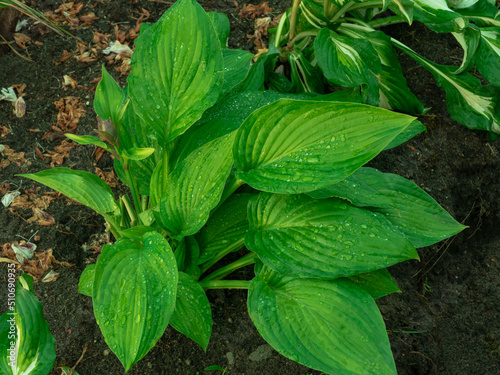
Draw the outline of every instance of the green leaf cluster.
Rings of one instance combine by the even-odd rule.
[[[404,178],[362,167],[383,150],[399,145],[424,130],[414,117],[374,106],[382,92],[387,103],[401,103],[410,112],[421,112],[419,101],[406,102],[407,89],[387,83],[400,72],[400,67],[390,65],[394,54],[390,40],[381,33],[351,30],[368,38],[340,34],[332,28],[320,30],[313,45],[326,48],[315,56],[327,79],[350,89],[319,96],[319,92],[283,92],[263,89],[280,52],[276,48],[252,65],[249,53],[225,48],[230,24],[224,15],[206,12],[193,0],[178,0],[155,25],[143,25],[132,59],[132,69],[126,86],[122,89],[104,69],[93,105],[99,117],[99,137],[71,136],[76,142],[104,147],[113,155],[118,176],[131,192],[117,198],[106,184],[91,173],[58,168],[24,176],[51,187],[103,215],[116,243],[104,246],[97,263],[87,266],[81,277],[78,291],[92,298],[95,316],[106,342],[127,371],[149,352],[169,325],[207,349],[212,329],[211,307],[205,293],[207,289],[232,288],[248,289],[248,311],[259,332],[277,351],[295,361],[329,374],[396,374],[396,370],[382,318],[374,300],[399,290],[386,268],[404,260],[418,259],[416,248],[431,245],[465,229],[418,186]],[[305,49],[294,57],[297,64],[295,91],[320,86],[308,79],[318,75],[318,69],[306,62],[311,57]],[[253,264],[256,277],[250,280],[230,279],[232,272]],[[304,2],[301,11],[323,26],[330,18],[307,13],[314,2]],[[330,12],[347,4],[360,13],[365,2],[331,2]],[[274,77],[274,87],[281,87],[282,78]],[[384,9],[393,6],[399,2],[384,1]],[[222,259],[233,252],[233,263]],[[385,57],[376,63],[367,61],[378,56]],[[399,11],[408,11],[406,1]]]
[[[469,128],[489,131],[491,140],[500,137],[500,26],[498,2],[491,0],[294,0],[294,6],[285,13],[278,27],[273,30],[274,49],[278,49],[280,63],[286,60],[292,72],[291,77],[280,76],[280,84],[276,89],[285,92],[313,92],[320,93],[340,91],[356,92],[364,103],[414,115],[422,114],[428,110],[410,90],[404,77],[394,47],[404,52],[433,74],[437,83],[446,93],[446,104],[451,118]],[[417,53],[399,41],[389,37],[378,28],[399,23],[407,23],[411,25],[413,21],[421,22],[434,32],[452,34],[463,48],[463,58],[460,67],[436,64]],[[272,68],[263,81],[270,86],[278,80]],[[484,85],[477,77],[478,73],[488,84]]]

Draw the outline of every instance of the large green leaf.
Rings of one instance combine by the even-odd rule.
[[[455,221],[437,202],[414,183],[398,175],[380,172],[371,168],[361,168],[342,182],[309,194],[315,198],[336,197],[347,199],[353,204],[360,207],[373,207],[373,211],[382,214],[401,230],[415,247],[422,247],[431,245],[458,233],[466,227]]]
[[[195,0],[179,0],[162,17],[158,22],[140,33],[132,59],[132,68],[128,80],[130,87],[130,96],[135,106],[135,110],[145,123],[156,131],[161,141],[166,142],[173,140],[200,118],[204,111],[217,101],[223,83],[223,59],[220,44],[211,21],[200,5]]]
[[[213,11],[214,12],[208,12],[207,14],[209,18],[212,22],[218,39],[219,39],[220,45],[223,49],[227,48],[227,43],[230,32],[230,25],[229,20],[226,14],[221,13]]]
[[[480,35],[481,38],[476,56],[475,57],[475,61],[477,68],[481,74],[486,80],[495,85],[500,86],[500,27],[491,27],[489,28],[480,28]]]
[[[176,295],[178,279],[178,273],[175,258],[166,239],[157,233],[151,232],[143,235],[143,243],[124,238],[120,238],[113,246],[105,245],[96,265],[93,292],[93,304],[95,316],[107,344],[120,360],[126,371],[135,363],[145,356],[163,334],[168,324],[176,303]]]
[[[497,105],[500,97],[500,88],[492,85],[482,86],[480,80],[468,73],[455,74],[457,68],[453,66],[438,65],[422,57],[406,46],[393,38],[393,43],[425,68],[432,73],[438,85],[446,91],[447,97],[446,103],[448,111],[453,119],[469,128],[474,129],[488,130],[494,133],[500,134],[500,107]]]
[[[159,204],[159,213],[157,213],[157,221],[162,224],[172,237],[179,239],[196,233],[207,221],[211,210],[218,204],[233,163],[231,151],[235,134],[234,132],[205,144],[180,162],[168,176],[168,184],[167,189]]]
[[[23,174],[19,176],[31,179],[45,185],[90,208],[103,215],[115,212],[118,208],[110,187],[102,180],[97,176],[89,172],[72,170],[68,168],[54,168],[33,174]]]
[[[2,354],[0,358],[0,373],[4,375],[17,375],[21,374],[32,375],[47,375],[52,369],[56,358],[55,341],[49,329],[49,325],[45,320],[41,304],[30,289],[34,279],[23,273],[17,283],[17,288],[5,283],[5,287],[9,286],[9,293],[15,294],[15,299],[9,300],[15,302],[16,305],[9,303],[8,311],[0,316],[0,349]]]
[[[355,87],[361,85],[365,86],[367,94],[366,101],[369,104],[378,105],[379,87],[378,81],[375,75],[380,73],[381,69],[381,64],[380,59],[369,41],[340,35],[333,31],[327,28],[323,28],[315,39],[314,44],[314,49],[318,64],[328,81],[334,84],[345,87]]]
[[[413,12],[415,20],[424,23],[435,32],[449,32],[453,31],[453,20],[461,16],[460,14],[453,11],[448,5],[446,0],[411,0],[414,4]]]
[[[277,281],[260,275],[250,283],[248,299],[248,308],[250,316],[258,331],[271,346],[284,356],[307,366],[330,374],[341,375],[363,374],[384,375],[397,374],[383,320],[373,298],[362,288],[347,280],[328,281],[315,279],[285,279]]]
[[[194,281],[190,276],[184,273],[180,272],[177,290],[177,299],[175,309],[170,322],[173,328],[195,341],[206,351],[209,341],[212,329],[212,321],[211,308],[205,292],[198,282]]]
[[[412,117],[361,104],[335,102],[299,101],[282,99],[252,113],[241,126],[236,137],[233,150],[237,177],[258,190],[290,194],[312,191],[342,180],[378,154],[415,119]]]
[[[245,79],[250,69],[250,66],[253,56],[250,52],[242,50],[225,49],[223,50],[224,66],[224,80],[221,92],[221,97],[232,91],[236,87]]]
[[[294,195],[290,196],[262,193],[250,201],[248,210],[249,229],[245,237],[245,246],[255,252],[267,266],[283,274],[291,274],[303,277],[312,277],[331,279],[343,276],[350,276],[386,267],[408,259],[419,259],[415,249],[401,233],[394,230],[391,222],[381,215],[355,207],[339,199],[331,199],[315,200],[305,195]]]
[[[238,250],[243,246],[245,234],[248,229],[247,210],[248,203],[253,194],[237,194],[232,196],[221,205],[211,216],[204,227],[200,231],[197,236],[201,252],[199,262],[201,264],[210,260],[220,254],[225,254],[228,250],[233,251]]]

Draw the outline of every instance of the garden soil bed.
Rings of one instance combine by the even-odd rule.
[[[389,268],[403,293],[391,295],[378,300],[387,328],[399,374],[494,375],[500,373],[500,142],[487,142],[487,133],[470,130],[454,122],[446,112],[445,94],[435,83],[429,73],[405,56],[399,56],[409,85],[422,102],[433,109],[419,119],[427,126],[427,132],[396,148],[377,157],[370,165],[383,171],[396,173],[413,181],[423,188],[453,216],[469,228],[448,241],[419,250],[421,261],[411,261]],[[56,341],[57,358],[52,374],[60,374],[59,366],[73,366],[86,350],[76,370],[82,375],[123,374],[122,365],[106,345],[94,318],[91,299],[77,293],[79,277],[87,264],[96,260],[95,250],[105,241],[103,221],[89,209],[49,192],[47,188],[14,175],[35,172],[59,165],[101,174],[111,180],[112,161],[106,154],[100,158],[93,146],[81,146],[66,142],[54,125],[65,131],[74,128],[77,134],[92,134],[97,122],[92,106],[94,88],[105,58],[101,50],[78,50],[76,40],[60,37],[30,23],[21,32],[33,38],[25,50],[16,47],[20,53],[30,53],[31,63],[9,52],[0,58],[0,88],[25,83],[26,114],[20,119],[13,114],[11,102],[0,101],[0,143],[7,146],[10,154],[0,155],[0,185],[3,191],[19,189],[23,193],[9,209],[0,208],[0,245],[31,238],[37,244],[39,253],[51,249],[56,260],[72,264],[52,264],[60,278],[52,282],[35,284],[35,291]],[[227,374],[250,375],[291,375],[320,373],[286,359],[270,348],[258,334],[246,312],[246,291],[210,291],[208,295],[213,309],[213,334],[206,352],[189,339],[168,328],[153,350],[130,370],[130,375],[220,373],[203,370],[208,366],[217,365],[227,369]],[[123,32],[135,26],[138,18],[149,14],[148,22],[156,21],[169,6],[159,1],[84,1],[78,17],[93,11],[99,19],[67,29],[87,43],[92,42],[95,31],[111,35],[110,42],[115,40],[115,24]],[[459,65],[462,53],[452,36],[436,34],[417,24],[412,27],[395,26],[385,30],[429,59],[442,64]],[[231,0],[210,0],[201,2],[206,10],[224,12],[231,22],[230,48],[252,49],[255,43],[246,36],[253,33],[253,21],[238,15],[244,4]],[[41,11],[57,10],[62,0],[30,1]],[[36,206],[54,219],[55,225],[45,226],[39,216],[32,219]],[[291,2],[271,1],[272,18],[283,11]],[[126,78],[112,68],[122,66],[119,60],[107,69],[123,85]],[[65,74],[77,81],[78,86],[62,88]],[[6,286],[6,266],[0,266],[0,281]],[[0,288],[0,299],[6,301],[6,288]],[[61,63],[65,50],[74,55]],[[251,276],[251,269],[242,271],[241,277]],[[8,307],[2,301],[0,313]]]

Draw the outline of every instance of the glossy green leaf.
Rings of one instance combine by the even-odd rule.
[[[180,162],[168,177],[169,182],[166,191],[159,204],[159,212],[157,219],[174,238],[181,239],[186,236],[194,234],[207,222],[210,212],[218,203],[233,164],[231,151],[235,134],[234,132],[216,139],[205,144]]]
[[[286,94],[273,91],[254,91],[252,92],[246,92],[230,94],[215,106],[206,111],[201,119],[192,127],[187,132],[181,136],[170,156],[169,160],[170,170],[174,170],[178,163],[183,160],[191,153],[207,143],[218,138],[226,135],[238,129],[246,118],[257,109],[266,105],[274,102],[282,98],[292,98],[303,99],[313,97],[309,94]]]
[[[464,56],[461,65],[455,72],[455,74],[459,74],[468,71],[473,66],[474,62],[474,57],[480,42],[481,33],[478,27],[472,24],[466,24],[462,29],[452,33],[461,46],[464,52]]]
[[[369,293],[373,299],[377,299],[392,293],[397,293],[401,291],[386,268],[384,268],[372,272],[364,273],[349,277],[349,280],[357,285]]]
[[[119,120],[119,116],[120,110],[124,101],[125,97],[121,88],[106,70],[103,64],[102,67],[102,76],[101,80],[97,86],[94,99],[94,109],[98,116],[102,118],[103,120],[110,119],[115,123]]]
[[[19,277],[16,287],[12,287],[9,293],[15,293],[15,305],[9,304],[8,311],[0,316],[0,349],[2,353],[0,357],[0,373],[4,375],[17,375],[21,374],[38,375],[47,375],[52,369],[56,358],[55,341],[49,329],[49,325],[45,320],[41,304],[31,291],[22,286],[33,282],[31,276],[24,274]],[[6,289],[9,284],[5,284]]]
[[[145,233],[142,243],[121,237],[113,246],[105,245],[96,265],[93,294],[93,304],[95,317],[107,344],[120,360],[126,371],[135,363],[145,356],[163,334],[168,324],[175,307],[178,276],[175,258],[166,239],[156,232]]]
[[[491,85],[487,86],[482,86],[479,80],[470,74],[464,73],[458,75],[454,74],[456,67],[452,66],[438,65],[422,57],[403,44],[393,39],[393,43],[425,68],[432,73],[438,85],[446,91],[447,97],[446,103],[448,111],[453,119],[469,128],[474,129],[488,130],[494,133],[500,134],[500,110],[497,104],[500,97],[500,88]]]
[[[414,4],[412,0],[392,0],[390,6],[389,4],[389,9],[391,10],[398,15],[404,18],[407,23],[411,25],[413,21],[413,10]]]
[[[133,148],[126,150],[122,150],[123,155],[132,160],[136,160],[136,161],[145,159],[151,155],[155,152],[155,148]]]
[[[68,133],[64,135],[71,140],[72,140],[82,145],[86,145],[90,144],[106,149],[108,148],[108,146],[104,141],[97,137],[93,136],[80,136]]]
[[[95,271],[96,267],[96,263],[94,263],[86,266],[80,277],[78,285],[78,292],[82,294],[87,296],[92,297],[94,281]]]
[[[418,120],[414,120],[408,127],[389,143],[383,150],[387,150],[396,147],[400,145],[419,134],[426,131],[426,127]]]
[[[161,149],[154,135],[154,130],[138,117],[134,110],[135,106],[130,101],[124,114],[119,135],[119,145],[121,150],[127,150],[137,148],[152,148],[158,150],[151,156],[141,160],[129,160],[129,171],[135,178],[140,195],[150,195],[150,185],[151,179],[154,169],[161,159],[162,155]],[[114,160],[116,172],[120,178],[127,186],[131,186],[124,171],[123,166],[116,157]]]
[[[316,200],[305,195],[290,196],[262,193],[250,201],[248,211],[249,229],[245,237],[245,246],[256,253],[267,266],[280,273],[296,275],[302,277],[313,277],[329,279],[345,276],[350,276],[386,267],[408,259],[419,259],[415,249],[401,233],[394,230],[391,222],[381,215],[355,207],[339,199],[330,199]]]
[[[369,209],[382,214],[404,233],[410,242],[416,247],[422,247],[431,245],[458,233],[466,227],[455,221],[437,202],[414,183],[398,175],[380,172],[375,169],[365,167],[360,169],[346,179],[339,183],[318,191],[309,193],[313,197],[321,199],[327,197],[340,197],[348,200],[358,207],[373,207]]]
[[[260,57],[251,67],[247,76],[243,82],[234,89],[235,92],[256,91],[265,89],[264,82],[267,76],[273,72],[276,60],[279,55],[279,50],[272,45],[269,50],[265,55]]]
[[[212,317],[210,304],[203,288],[187,274],[180,272],[177,293],[177,299],[175,309],[170,322],[173,328],[190,338],[197,343],[206,351],[212,331]]]
[[[45,185],[90,208],[103,215],[109,214],[118,210],[118,206],[114,200],[114,196],[109,186],[97,176],[89,172],[72,170],[68,168],[54,168],[33,174],[23,174],[19,176],[31,179]]]
[[[291,71],[291,76],[293,87],[293,91],[298,93],[303,92],[307,92],[324,93],[324,85],[319,67],[313,67],[300,51],[293,51],[289,56],[289,60]]]
[[[369,41],[340,35],[333,31],[327,28],[323,28],[316,37],[314,43],[315,52],[318,64],[328,81],[334,84],[345,87],[355,87],[361,85],[365,87],[367,93],[366,102],[369,104],[378,105],[379,85],[375,74],[379,74],[381,70],[381,64],[380,59]]]
[[[223,49],[224,67],[224,80],[220,96],[223,96],[231,92],[236,87],[244,81],[250,69],[250,66],[253,55],[248,51],[228,49]]]
[[[382,317],[372,297],[360,287],[347,280],[292,279],[274,283],[261,277],[256,277],[250,284],[248,300],[248,308],[250,316],[260,334],[278,352],[294,361],[323,372],[339,375],[363,374],[388,375],[397,373]]]
[[[481,28],[480,33],[480,43],[475,59],[476,67],[484,78],[489,82],[498,86],[500,86],[500,27],[490,27],[488,28]]]
[[[412,117],[361,104],[335,102],[301,101],[282,99],[252,113],[241,126],[236,137],[233,150],[237,177],[258,190],[288,194],[294,194],[316,190],[342,180],[378,154],[415,119]]]
[[[247,208],[249,200],[255,194],[236,194],[227,199],[210,217],[206,224],[197,235],[198,242],[200,246],[201,255],[198,262],[201,264],[214,258],[219,254],[225,254],[229,251],[235,251],[243,247],[245,234],[248,229]]]
[[[142,32],[136,42],[133,56],[131,73],[128,78],[130,95],[137,113],[147,125],[155,130],[160,140],[166,143],[174,139],[181,134],[200,118],[204,111],[217,102],[223,81],[223,60],[220,45],[211,20],[200,5],[195,0],[179,0],[162,16],[159,21]]]
[[[396,53],[392,45],[390,37],[379,31],[366,33],[361,32],[355,29],[344,27],[338,31],[350,37],[366,40],[371,44],[379,57],[382,65],[379,73],[375,74],[379,82],[379,106],[382,108],[399,111],[409,114],[422,114],[424,106],[411,91],[408,86],[401,67]]]
[[[201,274],[201,270],[198,266],[198,262],[200,254],[200,248],[196,239],[192,236],[187,236],[182,239],[179,243],[174,253],[178,266],[178,270],[183,272],[191,277],[195,280],[198,280]]]
[[[217,37],[219,40],[221,48],[227,48],[227,44],[230,31],[230,24],[227,15],[215,11],[213,12],[208,12],[207,14],[212,23],[216,33]]]
[[[460,14],[453,11],[448,5],[446,0],[412,0],[414,4],[413,12],[415,20],[424,23],[435,32],[452,32],[453,30],[453,20],[461,16]]]
[[[142,226],[136,226],[120,231],[121,236],[125,237],[139,241],[141,241],[145,233],[151,232],[155,231],[149,226],[145,225],[140,225]]]

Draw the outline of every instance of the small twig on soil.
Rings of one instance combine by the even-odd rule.
[[[75,370],[75,369],[77,366],[81,361],[82,360],[87,349],[87,348],[86,344],[83,348],[83,351],[81,356],[77,361],[75,364],[71,369],[68,374],[68,375],[72,375]]]
[[[1,44],[6,44],[15,54],[24,59],[30,62],[34,62],[28,57],[24,56],[17,51],[12,47],[11,42],[8,42],[1,34],[0,37],[3,41],[3,43],[0,43]]]

